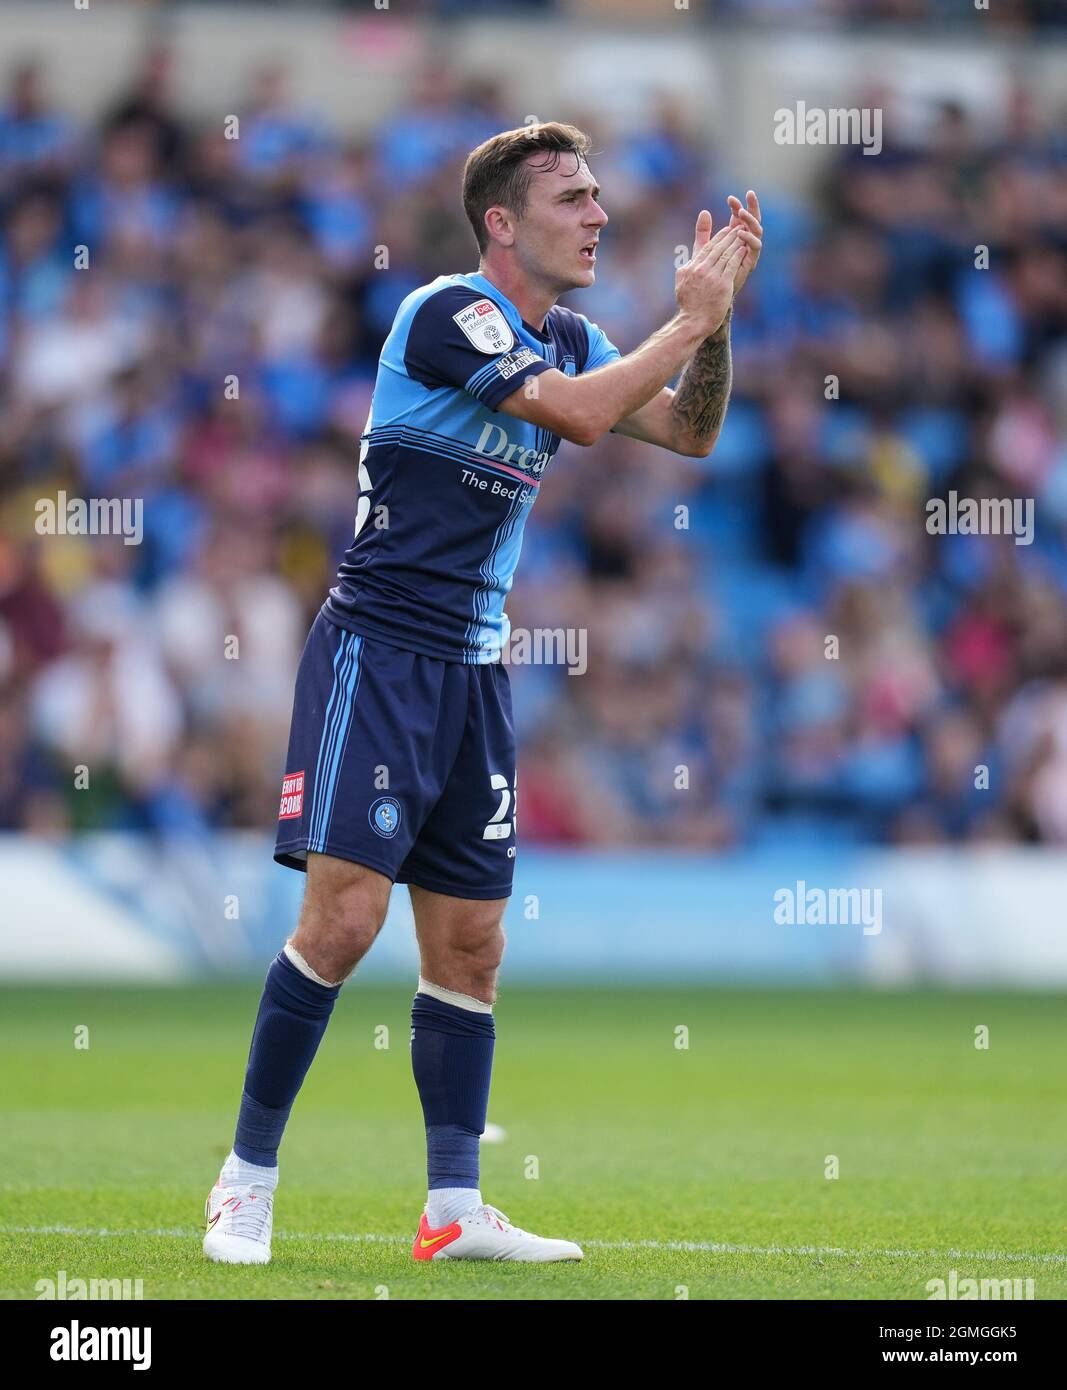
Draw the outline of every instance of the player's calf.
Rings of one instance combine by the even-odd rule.
[[[204,1251],[209,1259],[234,1263],[266,1263],[270,1258],[274,1192],[278,1179],[277,1153],[290,1111],[323,1036],[342,985],[375,938],[385,916],[390,881],[382,875],[349,863],[312,855],[309,861],[308,890],[297,933],[277,956],[268,971],[253,1034],[233,1147],[207,1203]]]

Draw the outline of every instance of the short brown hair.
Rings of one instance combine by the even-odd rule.
[[[589,151],[592,142],[586,134],[574,126],[558,121],[525,126],[495,135],[473,150],[466,160],[463,176],[463,205],[475,234],[480,252],[484,253],[490,243],[484,220],[486,210],[499,204],[520,217],[526,212],[530,186],[535,170],[525,162],[531,153],[541,150],[557,155],[542,167],[549,172],[557,168],[562,153],[571,152],[583,159]]]

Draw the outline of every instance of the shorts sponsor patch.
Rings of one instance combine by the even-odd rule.
[[[496,370],[502,378],[508,379],[535,361],[541,360],[534,351],[527,346],[523,346],[518,351],[509,353],[499,359],[494,365]]]
[[[279,819],[283,820],[302,817],[303,811],[305,773],[303,770],[298,772],[284,774],[279,813]]]
[[[468,306],[452,317],[467,338],[478,351],[491,355],[509,351],[515,343],[514,334],[498,306],[492,300],[484,299]]]

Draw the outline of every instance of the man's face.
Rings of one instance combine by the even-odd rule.
[[[545,152],[537,150],[528,162],[533,170],[526,213],[515,222],[515,246],[521,265],[531,277],[548,284],[558,293],[571,289],[591,286],[595,281],[596,241],[608,218],[596,200],[600,191],[587,164],[576,155],[566,152],[559,155],[558,164],[550,171],[541,167],[553,158]]]

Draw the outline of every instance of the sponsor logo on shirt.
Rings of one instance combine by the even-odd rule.
[[[303,770],[298,772],[284,774],[282,792],[279,812],[279,819],[299,818],[302,814],[303,808],[305,773]]]
[[[497,459],[539,477],[554,456],[554,451],[540,451],[511,441],[504,428],[486,421],[474,447],[476,452],[487,458]]]

